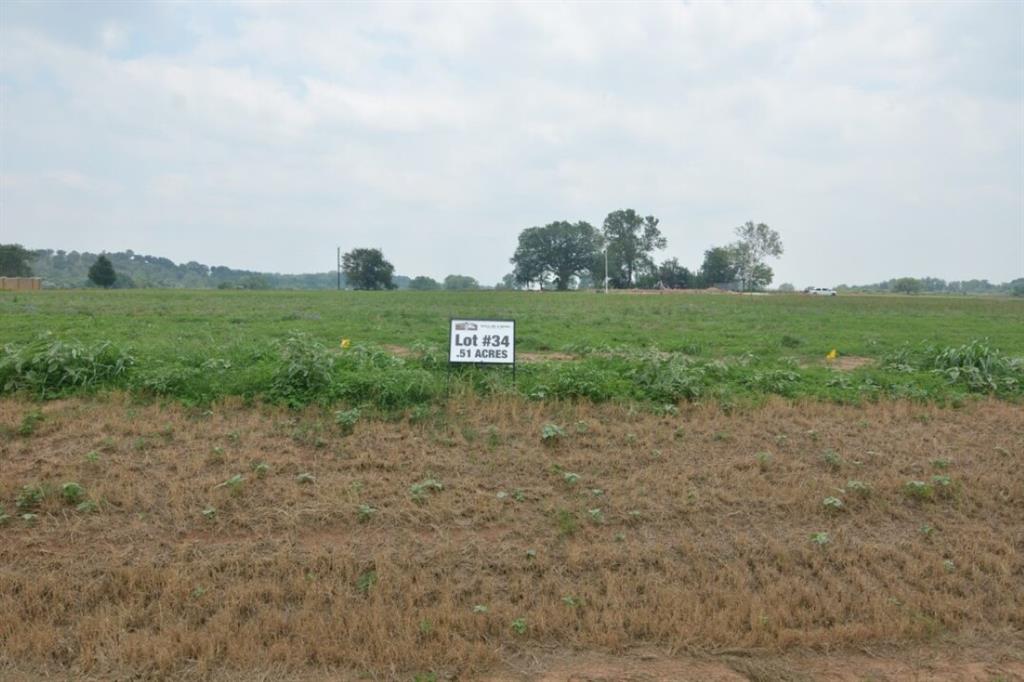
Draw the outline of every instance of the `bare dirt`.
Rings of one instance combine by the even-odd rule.
[[[857,407],[777,402],[749,412],[685,405],[678,416],[657,416],[623,406],[542,404],[454,395],[449,408],[417,421],[364,420],[346,437],[326,411],[294,412],[229,404],[207,409],[132,403],[118,396],[48,403],[32,434],[18,435],[24,416],[39,405],[0,400],[0,505],[8,518],[0,528],[0,679],[400,679],[583,680],[1024,679],[1024,409],[988,400],[954,410],[902,403]],[[98,509],[80,510],[60,492],[72,480]],[[32,509],[15,507],[24,486],[39,486],[44,498]],[[560,424],[565,437],[541,440],[547,423]]]

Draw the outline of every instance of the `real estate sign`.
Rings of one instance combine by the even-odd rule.
[[[452,319],[450,323],[449,346],[449,363],[507,364],[515,365],[515,320],[484,320]]]

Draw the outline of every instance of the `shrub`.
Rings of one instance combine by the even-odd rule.
[[[24,345],[6,344],[0,352],[0,391],[7,393],[24,391],[36,394],[41,400],[63,396],[75,391],[94,390],[102,386],[115,384],[124,378],[135,361],[133,356],[108,341],[90,345],[54,339],[51,334],[45,334]]]
[[[268,395],[271,400],[282,402],[292,407],[300,407],[313,402],[324,402],[331,397],[334,380],[333,374],[334,358],[324,346],[305,334],[293,334],[281,345],[280,354],[281,363],[273,374]]]

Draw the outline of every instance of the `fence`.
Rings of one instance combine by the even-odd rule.
[[[38,290],[42,288],[42,279],[37,277],[0,277],[0,290],[15,290],[19,291],[30,290]]]

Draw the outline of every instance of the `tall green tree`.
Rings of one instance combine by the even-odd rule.
[[[764,261],[769,257],[777,258],[783,254],[783,245],[778,232],[770,228],[767,224],[749,221],[735,229],[735,233],[740,239],[730,247],[731,254],[736,270],[736,275],[744,291],[761,289],[771,283],[773,272]]]
[[[98,286],[108,288],[114,285],[117,279],[117,275],[111,262],[105,254],[100,254],[88,271],[88,279]]]
[[[557,221],[542,227],[531,227],[522,231],[516,251],[510,262],[515,265],[514,276],[519,283],[543,282],[553,278],[557,290],[566,290],[574,278],[589,271],[600,249],[601,236],[593,226],[583,221],[572,223],[565,221]]]
[[[734,282],[737,276],[737,270],[730,249],[726,247],[714,247],[705,251],[704,258],[700,271],[700,279],[703,286],[707,287]]]
[[[31,277],[33,273],[30,264],[34,257],[34,254],[23,247],[19,244],[0,244],[0,276],[13,277]]]
[[[385,260],[380,249],[356,248],[342,256],[342,269],[349,285],[358,290],[371,290],[394,289],[395,285],[392,281],[394,266],[389,262]]]
[[[641,217],[633,208],[609,213],[603,224],[603,237],[608,249],[609,277],[613,285],[620,288],[634,286],[637,275],[642,271],[653,267],[652,251],[664,249],[668,242],[662,235],[658,227],[660,221],[653,216]]]
[[[688,269],[680,264],[676,258],[666,259],[657,269],[658,279],[662,286],[672,289],[684,289],[693,287],[696,279],[693,273]]]
[[[897,293],[905,293],[910,294],[919,293],[923,287],[920,280],[912,277],[903,277],[892,280],[892,290]]]

